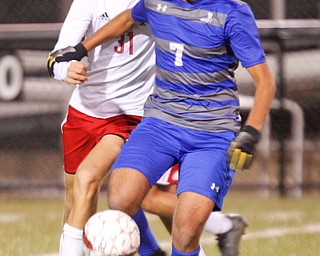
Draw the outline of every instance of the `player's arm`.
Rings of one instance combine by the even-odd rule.
[[[272,101],[276,90],[275,81],[266,61],[265,63],[246,68],[247,69],[254,81],[256,88],[254,99],[254,104],[250,112],[246,122],[241,131],[236,138],[231,144],[228,153],[231,168],[237,170],[244,170],[249,168],[253,156],[255,145],[260,141],[260,133],[264,125],[265,120],[269,112]]]
[[[132,17],[131,13],[131,9],[129,9],[122,12],[109,22],[93,34],[82,42],[83,45],[87,51],[89,51],[93,49],[97,46],[108,40],[108,39],[117,37],[121,35],[128,30],[133,26],[135,22]]]
[[[131,8],[121,13],[97,31],[91,35],[83,41],[75,46],[70,46],[66,48],[58,50],[49,54],[47,61],[47,67],[50,75],[53,76],[54,74],[54,63],[68,62],[72,60],[80,61],[83,57],[87,56],[88,52],[96,47],[109,39],[117,37],[121,35],[132,27],[135,22],[131,15]]]
[[[89,1],[75,0],[71,5],[60,31],[58,40],[53,50],[49,53],[47,61],[47,66],[50,76],[52,76],[56,79],[61,81],[65,81],[72,84],[84,82],[87,78],[83,76],[83,71],[87,69],[85,67],[80,70],[79,71],[79,67],[83,64],[77,64],[65,62],[60,61],[57,65],[53,65],[58,62],[56,62],[56,58],[72,48],[67,46],[74,45],[80,42],[85,35],[92,21],[92,16],[94,15],[94,11]],[[75,77],[77,71],[79,78]],[[76,70],[78,68],[79,72]]]
[[[275,81],[267,63],[264,63],[247,68],[247,69],[254,81],[256,88],[254,98],[254,104],[251,110],[247,119],[246,124],[251,126],[259,131],[261,131],[264,125],[265,120],[269,112],[271,104],[275,94],[276,88]]]

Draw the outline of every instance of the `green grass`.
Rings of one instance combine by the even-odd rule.
[[[242,213],[248,220],[249,226],[241,244],[241,255],[248,256],[320,256],[320,213],[319,198],[317,194],[304,195],[302,199],[282,198],[275,196],[269,199],[261,199],[255,192],[247,193],[231,190],[225,202],[224,211]],[[7,197],[1,196],[0,201],[0,234],[2,238],[0,242],[0,256],[30,256],[53,255],[58,252],[58,246],[61,229],[62,209],[63,205],[62,198],[47,199],[41,198],[30,199],[30,198]],[[170,251],[170,238],[157,217],[148,215],[149,221],[161,244],[166,250]],[[214,237],[204,232],[202,239],[203,246],[208,256],[220,255]],[[105,202],[100,205],[101,210],[106,207]]]

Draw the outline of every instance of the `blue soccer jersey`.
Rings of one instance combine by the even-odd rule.
[[[234,72],[240,62],[245,68],[265,62],[265,54],[261,46],[258,30],[251,9],[246,3],[236,0],[199,0],[192,3],[188,3],[182,0],[142,0],[132,9],[132,16],[136,22],[149,22],[156,44],[156,68],[155,89],[153,94],[148,99],[145,106],[145,116],[157,118],[184,127],[211,132],[220,132],[226,130],[238,131],[240,127],[238,92]]]

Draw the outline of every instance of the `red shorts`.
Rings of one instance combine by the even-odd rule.
[[[157,184],[160,185],[174,185],[178,183],[179,167],[178,163],[165,172],[162,177],[158,180]]]
[[[68,113],[65,121],[62,125],[63,152],[64,156],[64,168],[66,173],[74,174],[80,164],[83,160],[104,135],[111,134],[117,135],[127,140],[132,131],[141,120],[141,116],[127,115],[121,115],[105,119],[92,117],[82,113],[70,106],[69,105]]]

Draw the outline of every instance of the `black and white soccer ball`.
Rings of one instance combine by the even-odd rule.
[[[139,229],[135,221],[127,214],[123,212],[115,210],[106,210],[95,214],[88,220],[84,228],[83,235],[84,248],[86,256],[119,256],[132,255],[137,251],[140,244],[140,234]]]

